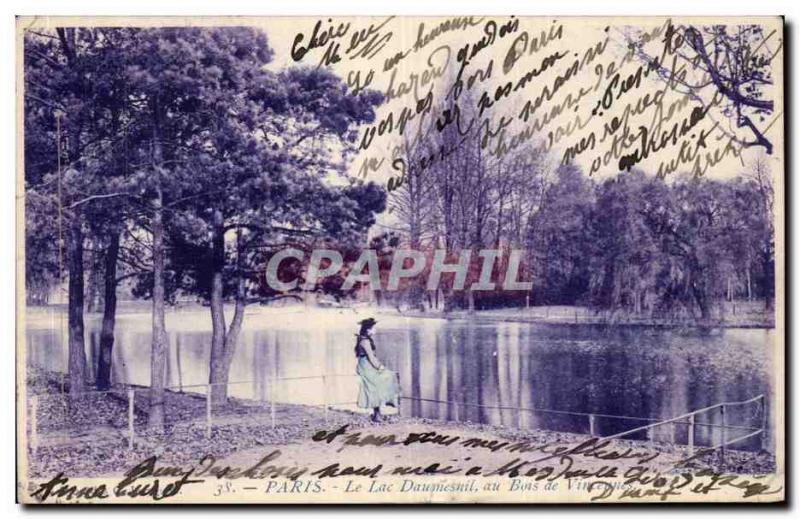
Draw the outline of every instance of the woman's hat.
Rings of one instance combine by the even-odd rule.
[[[357,323],[363,327],[371,327],[378,323],[377,322],[374,318],[370,317],[362,320]]]

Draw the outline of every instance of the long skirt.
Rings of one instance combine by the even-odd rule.
[[[361,408],[371,409],[388,404],[397,407],[399,406],[399,384],[396,372],[387,369],[377,370],[369,361],[367,357],[359,357],[356,372],[360,377],[360,387],[357,404]]]

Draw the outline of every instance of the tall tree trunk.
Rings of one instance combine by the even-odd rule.
[[[97,365],[96,385],[98,390],[107,390],[110,386],[112,358],[116,310],[117,306],[117,262],[119,254],[120,232],[117,228],[109,233],[109,243],[105,254],[104,277],[104,308]]]
[[[80,215],[76,214],[73,218],[68,231],[67,248],[67,257],[69,278],[68,287],[68,374],[70,385],[70,394],[74,396],[85,390],[86,382],[86,360],[84,334],[84,279],[83,256],[83,234]]]
[[[245,267],[244,246],[242,238],[242,230],[237,228],[236,237],[236,251],[237,255],[236,274],[236,285],[237,289],[234,316],[225,338],[225,357],[224,355],[226,380],[230,370],[230,368],[236,348],[243,323],[244,315],[247,302],[246,283],[244,275]]]
[[[237,288],[234,313],[230,326],[227,330],[224,315],[223,283],[224,253],[224,227],[221,213],[217,212],[214,217],[212,244],[212,259],[214,266],[212,277],[211,298],[210,308],[212,316],[212,346],[210,362],[209,381],[212,385],[212,401],[216,403],[223,403],[227,398],[230,369],[242,327],[246,303],[246,287],[243,272],[243,256],[241,230],[237,230],[236,244],[237,254],[236,282]]]
[[[150,406],[148,420],[148,426],[152,429],[163,430],[164,424],[164,402],[167,349],[168,342],[165,321],[165,287],[164,283],[165,259],[163,210],[162,165],[162,154],[159,130],[159,108],[157,104],[154,108],[153,161],[156,195],[153,204],[152,228],[153,274],[152,307],[151,379],[150,386]]]
[[[152,334],[151,357],[150,405],[148,421],[148,426],[153,429],[163,430],[164,422],[164,401],[166,366],[167,340],[165,320],[164,255],[163,196],[159,185],[153,209],[152,227],[153,241],[153,271],[154,277],[152,295]]]
[[[209,382],[212,386],[212,401],[216,403],[224,401],[227,397],[227,379],[224,360],[225,352],[225,329],[223,281],[224,255],[224,236],[223,215],[218,209],[214,211],[212,226],[211,251],[212,268],[210,294],[210,308],[212,324],[212,336],[210,356]]]
[[[67,233],[67,257],[69,281],[68,286],[68,374],[70,382],[70,392],[73,397],[84,390],[86,385],[86,360],[84,334],[84,278],[83,255],[84,238],[82,228],[82,216],[77,209],[71,219]],[[77,55],[75,50],[74,29],[57,28],[57,34],[69,67],[76,66]],[[79,150],[80,131],[75,123],[71,122],[68,126],[67,137],[67,155],[72,162],[77,163],[79,156]],[[59,142],[58,154],[60,159],[61,150]]]
[[[235,351],[238,343],[238,339],[241,331],[246,304],[244,278],[239,276],[237,282],[238,286],[234,314],[232,321],[225,337],[225,346],[223,358],[223,369],[220,381],[225,384],[221,386],[224,390],[224,398],[227,398],[227,393],[230,369]]]
[[[84,300],[85,312],[92,313],[96,312],[99,307],[98,274],[95,261],[91,261],[88,266],[88,272],[85,271],[84,276],[85,295]],[[92,241],[90,240],[88,245],[90,249],[94,248]]]

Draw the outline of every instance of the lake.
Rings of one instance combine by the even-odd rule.
[[[375,336],[380,360],[399,375],[404,399],[400,409],[402,415],[483,423],[507,427],[535,428],[571,432],[588,432],[588,417],[554,412],[594,413],[630,417],[670,417],[724,401],[742,401],[764,393],[771,403],[774,329],[659,329],[648,327],[480,322],[378,315]],[[353,350],[358,321],[369,314],[337,309],[306,311],[300,307],[274,308],[253,307],[249,309],[231,370],[231,396],[313,405],[353,406],[358,389]],[[168,386],[203,392],[191,386],[207,383],[210,340],[210,319],[207,307],[168,313],[169,342]],[[112,376],[115,382],[149,385],[150,317],[149,313],[121,313],[118,317]],[[30,308],[27,313],[28,364],[61,372],[66,364],[66,316],[53,309]],[[89,373],[93,376],[100,324],[98,315],[89,315],[86,320]],[[636,420],[599,417],[596,422],[596,432],[603,436],[645,424]],[[760,420],[752,405],[728,410],[728,423],[757,426]],[[718,428],[697,426],[697,444],[709,444]],[[710,413],[697,422],[720,423],[719,413]],[[685,441],[686,427],[678,426],[678,439]],[[750,440],[743,447],[756,448],[758,443]]]

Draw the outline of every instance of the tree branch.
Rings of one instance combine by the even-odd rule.
[[[773,101],[757,99],[745,96],[740,93],[737,88],[732,88],[725,84],[718,70],[713,65],[705,49],[702,35],[694,27],[688,27],[685,32],[687,40],[703,62],[706,67],[711,78],[715,85],[721,93],[736,103],[741,104],[755,108],[771,111],[773,110]]]

